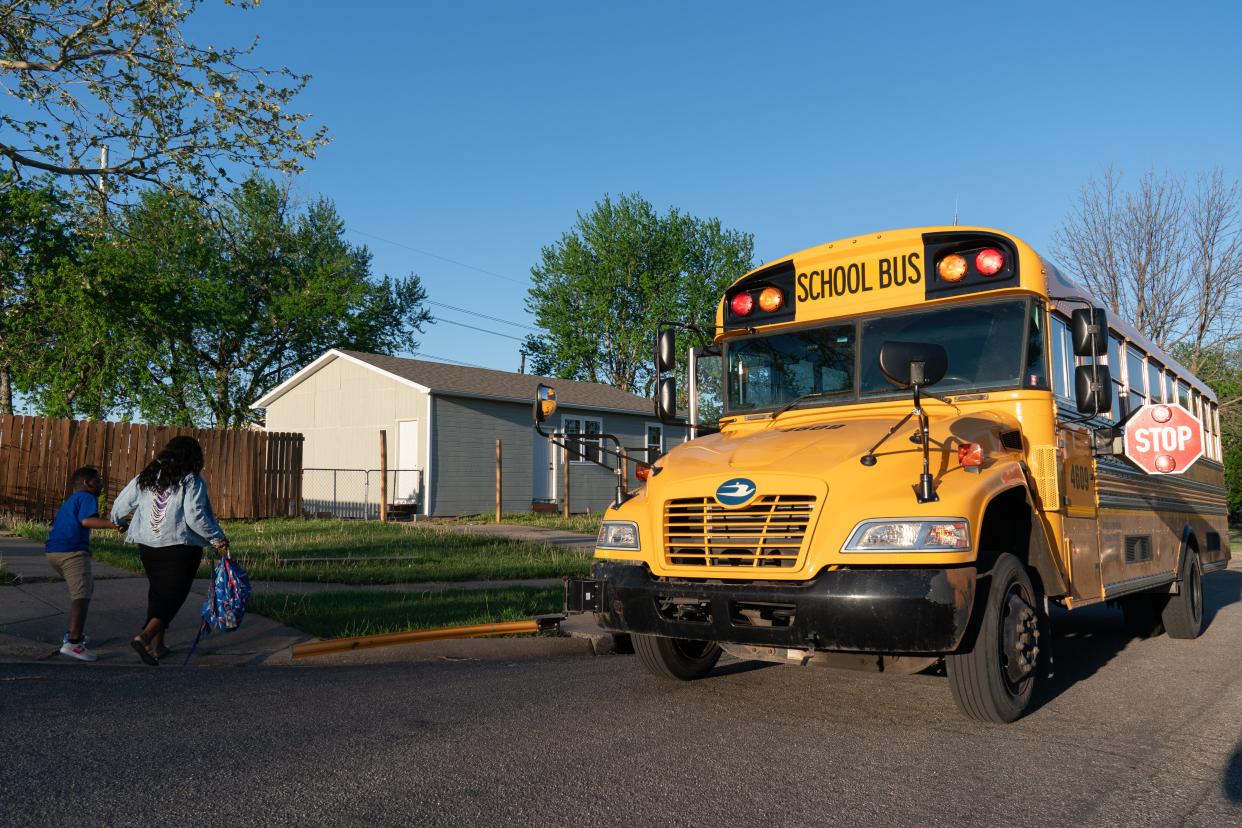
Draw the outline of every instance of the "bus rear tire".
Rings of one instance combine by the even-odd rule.
[[[1203,623],[1202,569],[1196,553],[1192,550],[1187,550],[1182,565],[1180,590],[1177,594],[1169,596],[1161,614],[1162,621],[1170,638],[1181,639],[1195,639],[1201,634]]]
[[[631,636],[634,649],[644,667],[652,674],[665,680],[690,681],[704,677],[712,670],[723,652],[715,642],[699,641],[636,634]]]
[[[1165,625],[1161,618],[1162,610],[1161,602],[1163,596],[1155,596],[1148,593],[1142,593],[1124,597],[1119,600],[1127,632],[1134,637],[1144,639],[1156,637],[1165,632]]]
[[[1024,565],[1013,554],[1005,553],[998,557],[991,573],[990,584],[972,648],[945,657],[945,665],[954,701],[964,714],[973,719],[998,723],[1014,722],[1025,712],[1031,700],[1039,665],[1039,639],[1042,626],[1037,595]]]

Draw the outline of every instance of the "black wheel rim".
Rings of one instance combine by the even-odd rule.
[[[1015,582],[1009,585],[1000,607],[999,653],[1000,671],[1010,696],[1020,696],[1034,676],[1039,652],[1039,620],[1030,595],[1021,584]]]

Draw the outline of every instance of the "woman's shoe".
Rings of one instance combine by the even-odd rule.
[[[131,641],[131,645],[138,654],[142,661],[149,666],[159,666],[159,660],[156,654],[152,652],[146,642],[142,639],[141,635],[136,635]]]
[[[171,649],[165,646],[160,646],[154,650],[154,653],[157,658],[162,660],[168,657],[172,653]]]

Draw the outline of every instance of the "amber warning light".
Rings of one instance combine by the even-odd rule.
[[[763,289],[759,296],[759,306],[766,312],[774,312],[780,309],[783,304],[783,294],[778,288],[769,286]]]
[[[956,254],[952,254],[941,259],[937,266],[937,272],[942,279],[947,282],[954,283],[963,279],[966,275],[968,266],[965,258]]]

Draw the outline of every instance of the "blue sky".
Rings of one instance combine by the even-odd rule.
[[[268,0],[249,13],[210,3],[197,14],[202,41],[237,43],[258,32],[260,60],[314,75],[295,107],[329,128],[334,138],[296,183],[300,194],[334,199],[354,241],[371,247],[377,273],[421,275],[431,299],[528,325],[524,289],[542,246],[555,242],[604,193],[638,192],[662,210],[671,206],[753,233],[760,261],[854,233],[951,221],[956,197],[962,223],[1004,227],[1051,254],[1052,235],[1084,182],[1111,163],[1132,177],[1149,168],[1189,174],[1217,165],[1239,178],[1242,7],[1234,3],[1040,3],[1019,12],[1017,4],[921,3],[412,3]],[[516,371],[518,341],[439,323],[422,336],[422,353]],[[441,317],[521,337],[521,329],[435,307]]]

